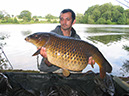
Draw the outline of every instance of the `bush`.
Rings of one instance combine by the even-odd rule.
[[[95,23],[93,19],[89,18],[88,20],[88,24],[94,24]]]
[[[99,24],[105,24],[106,22],[106,20],[102,18],[99,18],[96,23]]]
[[[107,24],[112,24],[111,20],[107,20],[106,23]]]

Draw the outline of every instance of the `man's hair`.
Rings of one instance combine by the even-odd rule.
[[[70,9],[63,9],[65,10],[61,11],[60,15],[62,12],[63,14],[69,12],[72,14],[72,23],[74,21],[76,16],[75,15],[74,11]]]

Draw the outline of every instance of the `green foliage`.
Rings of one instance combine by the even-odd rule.
[[[112,24],[111,20],[107,20],[106,24]]]
[[[51,19],[55,19],[59,18],[50,14],[46,15],[45,18],[49,20]]]
[[[129,17],[129,9],[128,9],[124,11],[125,13],[125,15],[128,19]]]
[[[120,18],[119,16],[117,23],[120,24],[126,24],[126,17],[124,13]]]
[[[83,21],[81,22],[85,24],[86,23],[93,24],[88,22],[91,20],[87,19],[91,17],[89,16],[88,18],[88,15],[84,15],[81,21]]]
[[[111,11],[107,11],[102,14],[102,18],[104,18],[106,20],[111,20]]]
[[[4,18],[4,14],[1,10],[0,12],[0,19],[3,19]]]
[[[108,11],[112,10],[112,6],[114,6],[110,3],[105,3],[107,4],[104,4],[100,6],[99,7],[100,12],[101,10],[101,14],[103,14]]]
[[[79,23],[81,23],[96,24],[94,23],[99,24],[129,24],[129,9],[125,10],[124,9],[123,7],[119,6],[114,6],[110,3],[108,3],[104,4],[99,6],[100,5],[96,5],[89,7],[87,11],[85,11],[85,13],[81,21],[84,21]]]
[[[97,9],[95,9],[92,13],[92,15],[91,15],[93,19],[95,22],[100,18],[101,14],[101,12]]]
[[[77,13],[76,19],[76,23],[83,23],[83,14],[81,14]]]
[[[115,4],[115,6],[110,3],[106,3],[102,5],[95,5],[90,7],[86,10],[84,14],[81,14],[77,13],[76,19],[76,23],[91,24],[129,24],[129,9],[125,10],[124,9],[123,7],[117,5],[117,7]],[[0,11],[0,23],[6,23],[23,24],[30,23],[28,24],[35,23],[59,23],[59,18],[50,14],[46,15],[45,17],[39,16],[35,16],[31,17],[31,12],[27,10],[23,10],[20,14],[15,17],[13,14],[11,18],[10,16],[7,12],[3,11]]]
[[[129,24],[129,18],[127,18],[126,23]]]
[[[88,19],[88,24],[94,24],[95,23],[93,19],[90,17]]]
[[[27,10],[23,10],[18,17],[19,19],[23,19],[24,22],[27,22],[31,21],[31,12],[30,12]]]
[[[52,23],[58,23],[58,21],[57,20],[53,20]]]
[[[19,24],[19,22],[15,16],[13,23],[14,21],[15,24]]]
[[[116,10],[112,12],[112,22],[117,22],[118,20],[122,15],[118,10]]]
[[[106,22],[106,20],[102,18],[99,18],[96,23],[99,24],[105,24]]]

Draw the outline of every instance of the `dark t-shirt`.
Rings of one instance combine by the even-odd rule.
[[[46,72],[52,72],[57,70],[61,68],[58,67],[53,65],[50,67],[47,66],[44,62],[44,58],[43,58],[40,65],[38,69],[41,71]],[[63,35],[63,32],[61,30],[61,26],[60,25],[58,26],[53,30],[50,32],[54,32],[60,35]],[[81,39],[79,35],[77,35],[75,30],[74,29],[73,27],[71,30],[71,36],[69,37],[75,37],[73,38]]]

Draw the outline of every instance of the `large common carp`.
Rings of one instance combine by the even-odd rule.
[[[103,78],[106,74],[106,72],[110,73],[112,71],[112,67],[99,50],[93,45],[85,41],[77,39],[70,37],[62,36],[57,34],[53,32],[39,32],[28,36],[28,37],[25,38],[25,40],[32,43],[36,46],[38,47],[42,47],[42,46],[46,48],[47,55],[48,59],[48,61],[54,65],[55,65],[63,69],[63,73],[66,77],[67,76],[70,74],[69,70],[76,71],[81,71],[87,66],[89,57],[92,56],[92,57],[99,66],[100,70],[100,77]],[[35,55],[39,54],[40,50],[40,49],[34,54]]]

